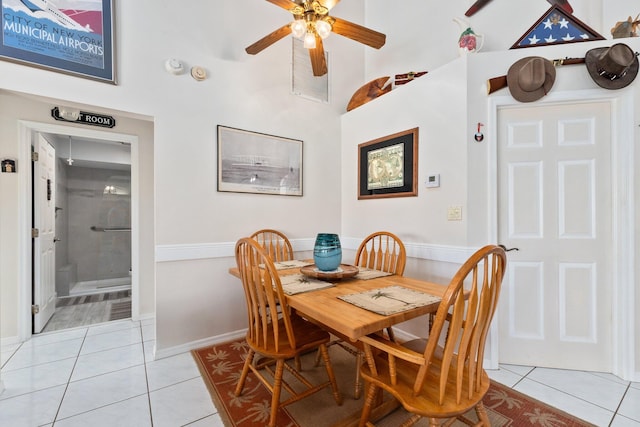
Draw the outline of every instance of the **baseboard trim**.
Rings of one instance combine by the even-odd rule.
[[[235,340],[246,337],[247,329],[243,329],[199,340],[189,342],[181,345],[159,350],[154,346],[153,360],[157,360],[187,352],[199,348]]]
[[[0,346],[4,347],[7,346],[14,345],[22,343],[22,341],[16,336],[12,336],[14,337],[4,337],[0,339]]]

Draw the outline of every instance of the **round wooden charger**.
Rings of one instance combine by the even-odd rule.
[[[318,270],[315,264],[311,265],[305,266],[300,269],[301,273],[307,276],[320,279],[331,279],[336,280],[341,279],[350,278],[358,274],[359,270],[357,267],[351,265],[343,264],[340,265],[340,271],[322,271]]]

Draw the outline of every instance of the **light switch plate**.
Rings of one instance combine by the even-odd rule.
[[[447,220],[450,221],[461,221],[462,219],[462,207],[460,206],[450,206],[449,208],[448,206],[447,216]]]

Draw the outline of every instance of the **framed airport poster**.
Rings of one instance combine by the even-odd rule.
[[[0,32],[0,59],[24,64],[77,76],[115,84],[114,43],[113,0],[0,0],[2,7],[2,32]]]

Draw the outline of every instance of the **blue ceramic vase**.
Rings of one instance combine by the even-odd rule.
[[[337,234],[323,233],[319,233],[316,238],[314,249],[314,261],[317,268],[321,271],[330,271],[335,270],[340,266],[342,258],[342,253],[340,241]]]

